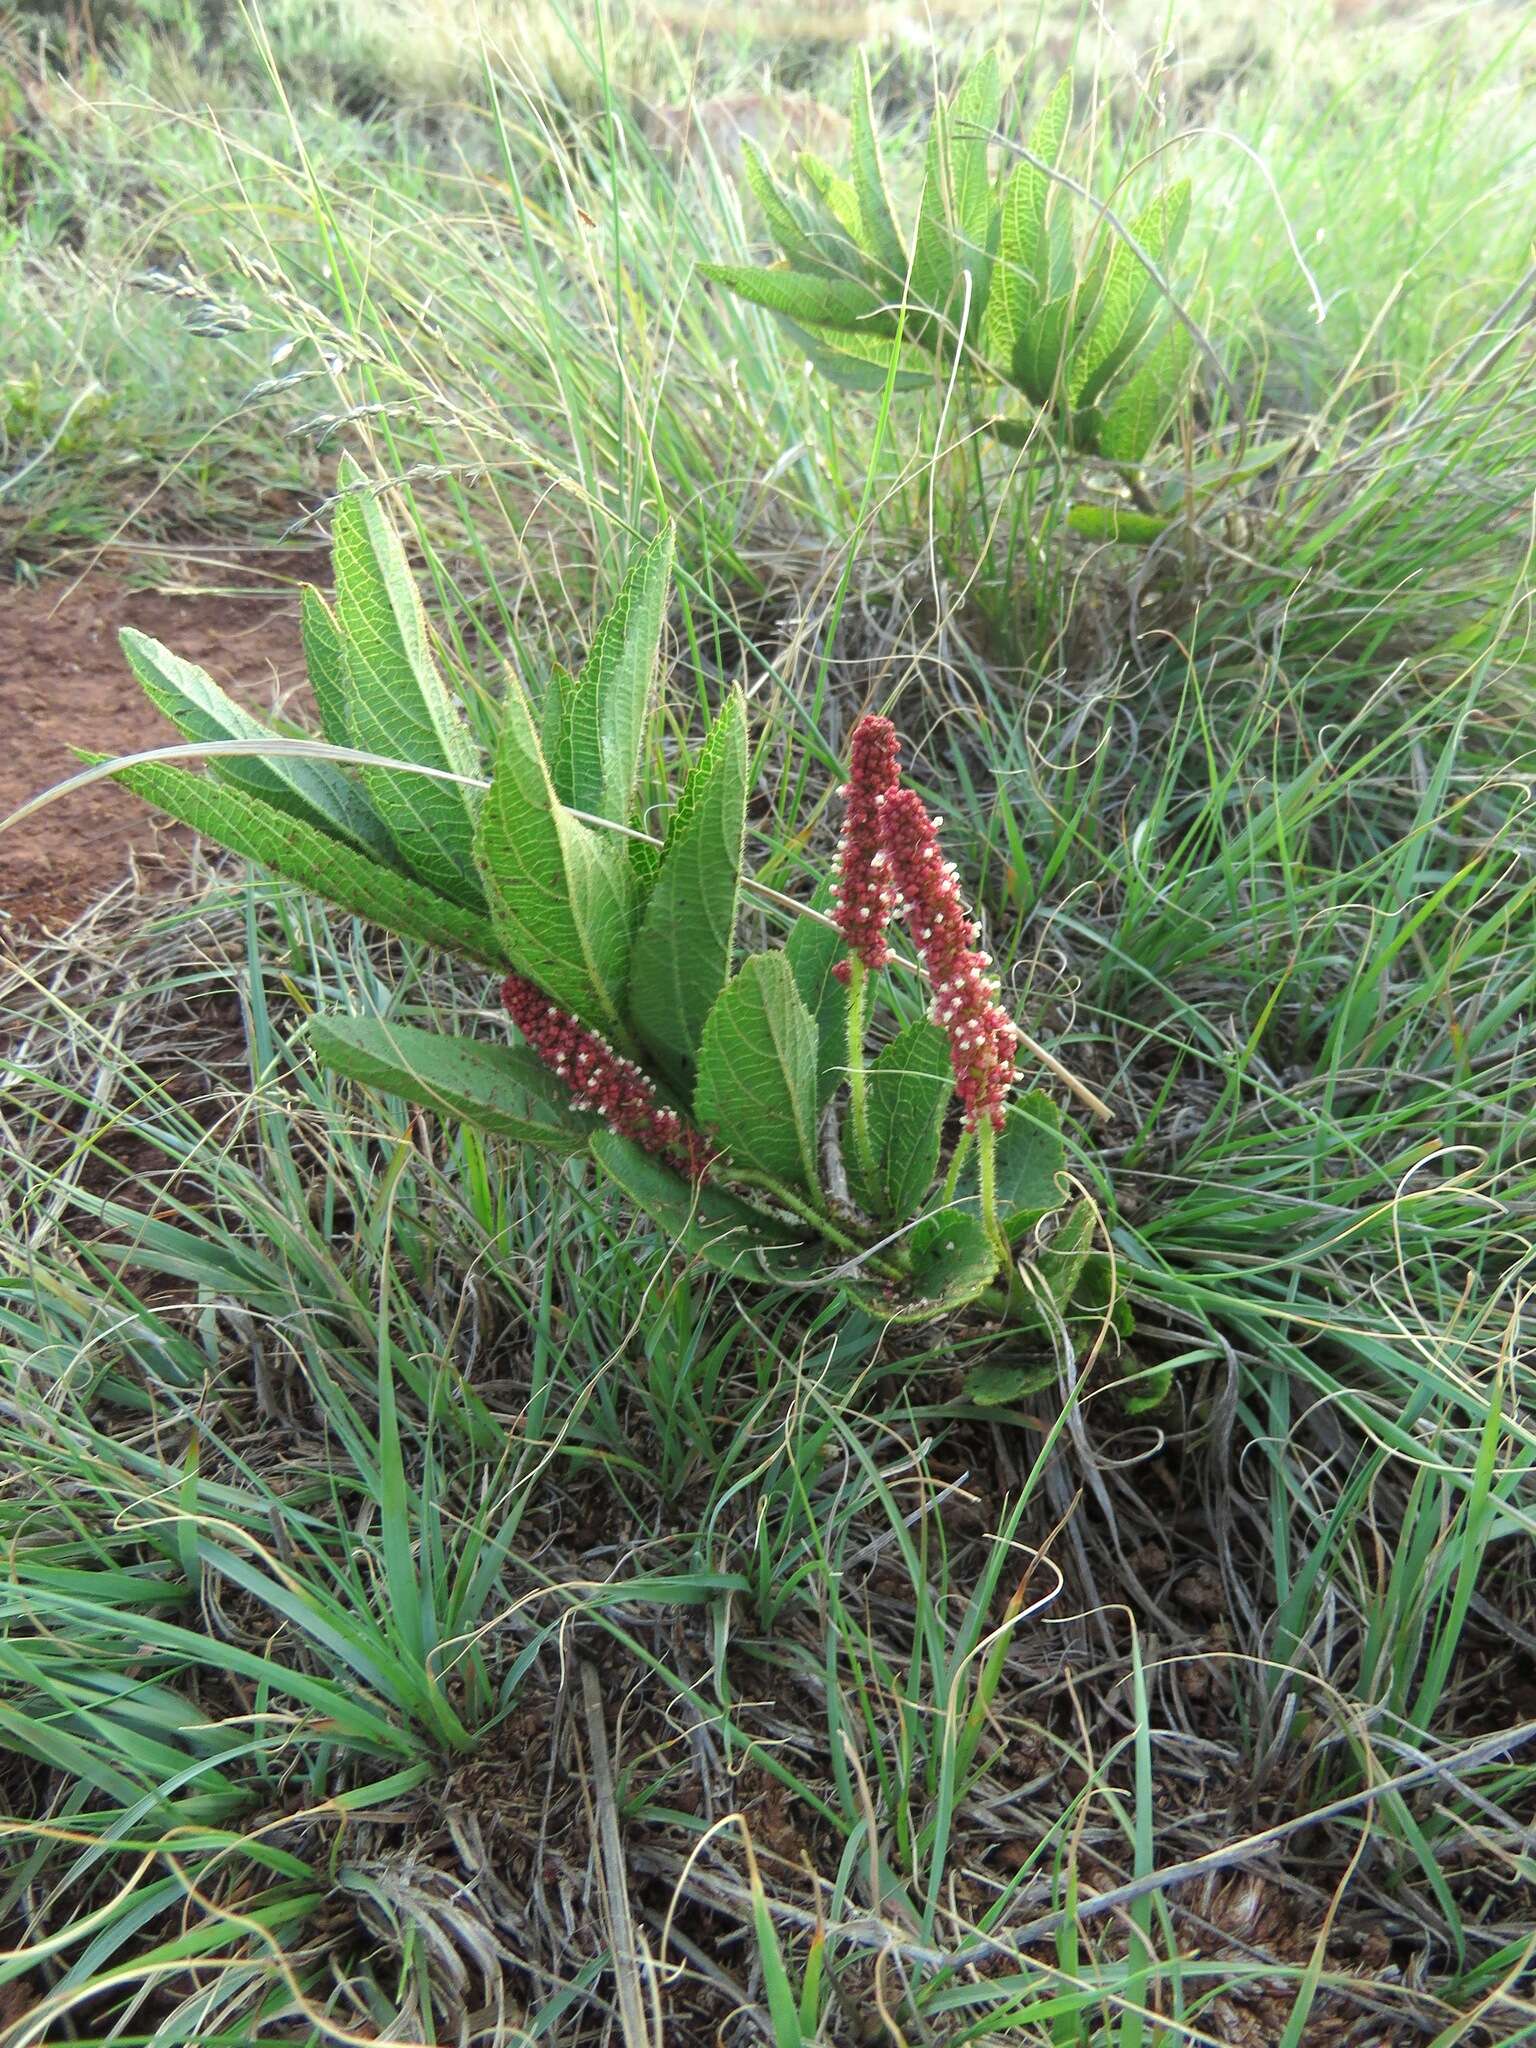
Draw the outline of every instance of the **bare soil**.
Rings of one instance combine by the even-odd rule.
[[[170,558],[174,578],[155,588],[133,588],[125,573],[107,566],[6,593],[4,653],[0,660],[0,818],[80,768],[74,749],[120,755],[174,741],[177,736],[147,702],[118,646],[118,629],[131,625],[203,667],[240,702],[263,713],[303,692],[303,669],[297,594],[302,581],[329,582],[323,550],[264,551],[252,562],[202,556]],[[167,841],[180,833],[125,790],[102,782],[47,807],[0,838],[0,932],[56,930],[86,910],[132,871],[152,885]]]

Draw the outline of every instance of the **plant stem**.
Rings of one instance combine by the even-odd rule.
[[[1011,1294],[1013,1264],[1011,1248],[997,1216],[996,1183],[996,1131],[989,1118],[983,1117],[976,1132],[980,1202],[983,1225],[1009,1276],[1009,1290]]]
[[[864,1201],[877,1195],[876,1165],[869,1131],[864,1043],[867,996],[867,970],[863,961],[855,958],[850,961],[847,1013],[847,1067],[850,1097],[850,1119],[856,1163],[865,1186]]]
[[[955,1200],[960,1176],[970,1152],[974,1134],[967,1128],[962,1133],[954,1149],[942,1191],[942,1202],[947,1205]]]

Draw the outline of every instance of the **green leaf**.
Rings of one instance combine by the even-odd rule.
[[[884,1312],[893,1320],[904,1323],[926,1322],[968,1305],[991,1284],[998,1274],[998,1254],[979,1218],[968,1210],[952,1209],[922,1219],[908,1237],[911,1274],[906,1298]]]
[[[1172,1366],[1167,1361],[1159,1361],[1149,1366],[1139,1366],[1127,1376],[1120,1389],[1120,1401],[1124,1412],[1133,1416],[1153,1411],[1162,1406],[1172,1392],[1174,1375]]]
[[[603,1171],[660,1229],[672,1254],[697,1259],[734,1276],[761,1281],[782,1277],[804,1280],[818,1272],[822,1247],[808,1244],[795,1226],[781,1223],[713,1184],[694,1186],[628,1140],[609,1130],[598,1130],[591,1142],[591,1152]]]
[[[669,523],[630,561],[613,606],[599,626],[574,687],[562,687],[561,753],[556,764],[555,787],[569,786],[571,807],[622,824],[629,821],[635,802],[671,582],[673,531]]]
[[[705,1021],[729,978],[736,926],[747,793],[747,754],[744,701],[738,689],[728,700],[690,771],[669,824],[658,873],[644,913],[634,951],[628,1005],[638,1036],[686,1098],[691,1093]]]
[[[846,1075],[848,1061],[847,1032],[848,988],[833,972],[838,962],[846,957],[847,949],[841,934],[813,917],[797,916],[784,950],[802,1000],[818,1026],[818,1109],[824,1107]],[[813,908],[827,910],[832,900],[830,884],[823,884],[813,899]]]
[[[933,1182],[938,1162],[945,1113],[954,1090],[947,1038],[940,1028],[923,1018],[907,1027],[874,1061],[867,1075],[868,1124],[886,1211],[899,1220],[917,1213]]]
[[[991,144],[999,123],[1002,87],[997,55],[989,51],[961,86],[952,104],[949,121],[949,199],[959,267],[970,271],[977,287],[972,307],[973,323],[981,317],[996,248],[997,212],[989,160]]]
[[[1070,389],[1074,405],[1090,407],[1143,341],[1163,299],[1162,291],[1132,245],[1133,241],[1161,271],[1171,246],[1175,248],[1189,216],[1191,187],[1184,180],[1161,195],[1131,224],[1131,241],[1117,235],[1104,267],[1102,285],[1083,312],[1086,332],[1073,364]]]
[[[1029,138],[1028,149],[1038,163],[1029,166],[1038,181],[1038,201],[1026,207],[1018,224],[1021,237],[1018,255],[1035,285],[1037,298],[1042,301],[1069,286],[1072,269],[1072,241],[1067,189],[1047,174],[1060,166],[1073,108],[1073,80],[1069,71],[1058,80]]]
[[[872,103],[867,55],[861,50],[856,61],[850,118],[853,182],[857,198],[862,242],[865,253],[896,280],[905,280],[907,252],[896,224],[884,177]]]
[[[1057,1229],[1049,1247],[1033,1262],[1033,1276],[1055,1307],[1057,1315],[1064,1319],[1071,1308],[1090,1256],[1096,1224],[1093,1208],[1087,1201],[1080,1201],[1067,1215]]]
[[[1041,167],[1058,165],[1072,110],[1072,81],[1069,73],[1058,82],[1028,142],[1030,154],[1040,162],[1021,161],[1007,179],[999,209],[999,243],[988,308],[986,350],[1003,367],[1004,373],[1038,405],[1050,402],[1068,332],[1073,304],[1070,219],[1064,191]]]
[[[163,764],[146,764],[121,770],[114,778],[149,802],[211,840],[298,883],[349,912],[390,930],[503,970],[507,959],[488,919],[377,863],[305,822],[239,790]]]
[[[895,318],[872,287],[855,279],[814,274],[784,266],[768,269],[706,261],[698,266],[701,275],[774,312],[802,324],[878,336],[894,334]]]
[[[862,226],[857,195],[853,186],[810,150],[802,150],[798,157],[799,168],[838,230],[846,236],[853,249],[858,249]]]
[[[576,686],[574,678],[562,664],[555,661],[552,665],[542,705],[539,725],[541,750],[548,766],[551,782],[559,801],[569,804],[573,802],[571,753],[572,749],[571,708]]]
[[[392,844],[378,819],[353,783],[332,763],[285,755],[269,757],[222,757],[209,761],[210,779],[234,786],[359,847],[381,860],[392,861]],[[124,628],[119,639],[131,669],[151,701],[190,741],[246,741],[260,743],[276,737],[272,730],[233,701],[207,673],[133,628]]]
[[[1052,91],[1030,136],[1028,146],[1032,155],[1053,167],[1058,165],[1070,123],[1073,105],[1073,75],[1068,71],[1061,76]]]
[[[627,838],[625,842],[635,888],[635,909],[638,917],[646,904],[659,873],[662,849],[648,839]],[[642,821],[638,817],[635,822],[636,831],[643,829]]]
[[[695,1105],[697,1121],[714,1128],[731,1159],[741,1168],[802,1184],[813,1192],[818,1186],[816,1143],[818,1084],[818,1046],[816,1025],[800,996],[787,957],[780,951],[751,957],[718,998],[708,1018],[701,1043]]]
[[[571,1109],[567,1092],[534,1055],[514,1046],[445,1035],[379,1018],[330,1017],[313,1019],[305,1034],[318,1059],[327,1066],[375,1090],[394,1095],[509,1138],[566,1152],[584,1149],[598,1122]]]
[[[430,651],[425,615],[398,536],[377,494],[356,487],[337,504],[333,533],[337,621],[343,641],[349,686],[347,708],[352,744],[365,751],[467,777],[477,774],[480,761],[461,714],[442,680]],[[391,768],[364,768],[362,777],[407,866],[441,893],[476,905],[481,901],[471,855],[476,793],[460,785]],[[355,464],[343,464],[343,483],[361,482]]]
[[[1013,291],[1022,283],[1036,301],[1045,297],[1059,280],[1052,276],[1052,243],[1047,228],[1064,189],[1047,173],[1058,166],[1072,111],[1072,80],[1069,72],[1058,81],[1027,143],[1030,156],[1039,161],[1021,160],[1009,177],[1002,196],[998,254],[999,290],[1004,269],[1014,274]]]
[[[958,321],[961,309],[955,287],[960,277],[969,271],[975,283],[970,310],[973,333],[983,316],[993,258],[997,220],[990,181],[989,148],[1000,110],[1001,84],[997,56],[990,51],[964,80],[949,106],[937,106],[928,143],[911,275],[912,296],[917,303]]]
[[[1130,1336],[1135,1330],[1135,1317],[1126,1295],[1117,1288],[1114,1259],[1106,1252],[1091,1252],[1083,1266],[1072,1301],[1072,1311],[1075,1316],[1099,1319],[1107,1317],[1112,1327],[1122,1336]]]
[[[1036,443],[1041,437],[1038,423],[1032,418],[1025,419],[997,416],[985,421],[986,430],[1005,446],[1016,448],[1026,448]]]
[[[803,324],[792,324],[790,330],[803,347],[818,371],[844,389],[881,393],[890,381],[893,390],[909,390],[932,384],[934,374],[931,362],[912,346],[899,344],[892,338]]]
[[[1030,163],[1020,162],[1005,181],[999,208],[999,245],[982,332],[984,353],[1010,375],[1016,344],[1030,315],[1041,303],[1040,287],[1029,259],[1037,209],[1042,220],[1049,181]]]
[[[978,1406],[988,1408],[1012,1406],[1056,1379],[1058,1368],[1053,1357],[1040,1361],[1028,1363],[989,1362],[973,1368],[964,1378],[964,1396]]]
[[[309,682],[315,700],[322,734],[333,746],[350,747],[353,743],[347,705],[350,686],[342,637],[334,615],[318,590],[307,584],[301,588],[301,634]]]
[[[503,726],[489,788],[481,809],[475,848],[496,929],[512,965],[541,986],[555,1003],[612,1037],[623,1039],[622,1003],[629,962],[634,877],[621,844],[576,820],[555,795],[526,698],[517,677],[508,675]]]
[[[1156,540],[1176,521],[1173,513],[1148,514],[1128,507],[1088,505],[1076,505],[1067,514],[1067,525],[1071,531],[1091,540],[1145,546]]]
[[[1024,326],[1015,341],[1009,379],[1035,404],[1043,408],[1052,405],[1062,393],[1061,370],[1067,344],[1074,301],[1074,294],[1069,290],[1041,304],[1025,318]]]
[[[798,196],[787,189],[774,175],[756,144],[744,136],[740,147],[744,179],[762,211],[773,238],[795,268],[824,276],[846,275],[850,267],[849,258],[853,254],[840,230],[829,232]]]
[[[1160,435],[1179,400],[1187,376],[1191,352],[1190,338],[1181,324],[1171,319],[1130,377],[1120,387],[1098,426],[1095,437],[1096,450],[1108,460],[1133,465],[1141,463]]]
[[[1010,1242],[1015,1242],[1044,1216],[1062,1207],[1066,1198],[1058,1177],[1066,1167],[1066,1149],[1062,1138],[1060,1113],[1055,1103],[1041,1091],[1030,1091],[1011,1102],[1005,1129],[996,1142],[994,1167],[998,1219]],[[967,1178],[973,1188],[974,1174]]]

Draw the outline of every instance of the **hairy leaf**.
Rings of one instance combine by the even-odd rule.
[[[337,1017],[314,1018],[305,1034],[321,1063],[375,1090],[394,1095],[509,1138],[569,1153],[584,1149],[598,1123],[570,1109],[568,1093],[534,1055],[513,1046],[438,1033],[380,1018]]]
[[[377,859],[394,864],[391,840],[362,794],[338,767],[322,760],[277,754],[268,757],[214,757],[207,766],[211,779],[233,785],[364,850]],[[235,703],[206,672],[134,629],[124,628],[119,638],[129,664],[151,702],[191,741],[244,741],[258,743],[277,737],[273,730]]]
[[[862,245],[867,255],[895,280],[904,280],[908,255],[894,217],[885,182],[872,103],[867,56],[861,50],[856,61],[850,116],[853,182],[859,213]]]
[[[857,193],[852,184],[808,149],[799,153],[798,161],[801,172],[819,199],[837,229],[846,236],[853,249],[858,249],[861,233],[861,223]]]
[[[1157,440],[1179,400],[1187,376],[1191,352],[1189,337],[1181,324],[1170,320],[1135,370],[1119,388],[1099,423],[1094,438],[1097,451],[1109,460],[1130,465],[1139,464]]]
[[[802,324],[792,324],[790,331],[800,341],[817,370],[842,388],[870,392],[883,392],[889,380],[894,390],[909,390],[933,383],[933,364],[914,347],[900,344],[893,338]]]
[[[347,705],[350,686],[342,637],[334,615],[319,591],[307,583],[301,589],[301,634],[310,686],[316,702],[322,735],[334,746],[350,747],[354,743]]]
[[[1040,437],[1041,431],[1038,423],[1033,417],[1026,419],[1003,416],[996,416],[985,422],[986,430],[1005,446],[1022,449],[1034,445]]]
[[[658,1226],[674,1255],[698,1259],[729,1274],[759,1281],[779,1277],[809,1279],[817,1270],[820,1248],[808,1245],[795,1226],[778,1221],[714,1185],[696,1187],[632,1143],[609,1130],[599,1130],[591,1141],[591,1152],[606,1175]]]
[[[869,1069],[866,1086],[869,1131],[886,1212],[902,1220],[917,1212],[934,1179],[939,1156],[945,1112],[954,1090],[947,1038],[941,1029],[925,1019],[913,1023],[885,1048]]]
[[[211,840],[298,883],[345,910],[393,931],[497,968],[504,968],[508,960],[488,919],[379,864],[305,822],[239,790],[163,764],[144,764],[120,770],[115,777],[139,796]]]
[[[998,1408],[1012,1406],[1055,1380],[1058,1368],[1053,1357],[1038,1360],[1013,1362],[994,1360],[973,1368],[966,1376],[964,1384],[965,1396],[976,1405],[985,1408]]]
[[[687,778],[669,826],[659,868],[640,926],[630,979],[629,1011],[640,1039],[685,1096],[691,1094],[699,1046],[707,1018],[729,977],[736,925],[747,792],[747,753],[744,703],[739,690],[728,700]]]
[[[1074,297],[1070,290],[1034,308],[1025,318],[1024,326],[1015,339],[1010,379],[1033,403],[1043,408],[1053,404],[1061,392],[1061,371],[1068,340]]]
[[[970,271],[976,284],[971,316],[975,324],[983,314],[989,279],[996,252],[996,212],[989,158],[991,144],[998,125],[1002,91],[999,64],[995,52],[988,52],[961,86],[952,103],[949,122],[949,199],[959,267]]]
[[[563,714],[559,757],[555,765],[557,791],[565,778],[572,807],[625,825],[633,811],[671,584],[673,529],[666,524],[629,564],[613,606],[599,626],[574,687],[562,685]]]
[[[750,301],[801,324],[876,336],[894,333],[895,317],[874,289],[860,280],[805,272],[785,267],[762,269],[751,266],[708,262],[699,265],[700,274],[724,285]]]
[[[622,1004],[630,952],[633,875],[621,843],[577,821],[555,795],[521,684],[509,674],[503,726],[490,786],[481,810],[475,849],[496,929],[511,963],[546,990],[555,1002],[611,1036],[623,1037]]]
[[[966,1210],[954,1209],[923,1218],[907,1239],[912,1274],[905,1298],[884,1310],[893,1320],[905,1323],[921,1323],[955,1311],[975,1300],[998,1276],[998,1255],[978,1217]]]
[[[1173,513],[1146,513],[1124,506],[1078,505],[1071,508],[1067,517],[1067,526],[1074,532],[1090,540],[1145,546],[1159,538],[1175,522]]]
[[[698,1121],[714,1128],[729,1155],[739,1167],[817,1189],[816,1145],[818,1052],[816,1025],[800,997],[789,962],[781,950],[752,957],[720,995],[706,1023],[701,1044],[695,1106]]]
[[[478,756],[459,709],[442,680],[430,650],[425,615],[398,536],[377,494],[355,488],[336,507],[333,536],[337,620],[344,646],[349,686],[347,706],[352,743],[362,750],[469,778],[478,772]],[[391,768],[365,768],[364,782],[406,865],[439,892],[478,906],[481,900],[471,858],[475,793],[460,785]],[[357,482],[356,466],[346,464],[343,477]]]
[[[559,800],[568,804],[573,803],[571,750],[572,736],[570,721],[572,699],[576,688],[575,679],[561,663],[555,661],[552,665],[540,713],[540,745],[548,767],[552,785]]]
[[[1063,1206],[1065,1198],[1059,1177],[1066,1166],[1066,1149],[1061,1133],[1061,1113],[1050,1097],[1039,1091],[1029,1091],[1011,1102],[1004,1131],[997,1140],[994,1171],[998,1218],[1010,1241],[1015,1241],[1047,1214]]]
[[[1133,245],[1117,235],[1104,266],[1101,285],[1082,314],[1086,331],[1073,362],[1070,389],[1074,405],[1091,406],[1143,340],[1162,302],[1162,291]],[[1181,235],[1190,210],[1190,185],[1185,180],[1157,198],[1131,225],[1131,239],[1160,271]]]
[[[743,136],[741,147],[742,172],[775,240],[793,268],[818,275],[847,276],[855,253],[840,229],[829,230],[799,196],[785,187],[774,175],[755,143]]]
[[[1153,1411],[1162,1406],[1172,1392],[1174,1373],[1171,1364],[1160,1360],[1148,1365],[1134,1365],[1130,1371],[1122,1374],[1120,1393],[1121,1404],[1127,1414],[1134,1416]]]
[[[1108,1252],[1091,1252],[1084,1262],[1072,1300],[1072,1312],[1075,1316],[1096,1319],[1107,1319],[1113,1329],[1122,1336],[1130,1336],[1135,1330],[1135,1316],[1126,1295],[1118,1286],[1114,1260]]]
[[[955,290],[957,279],[968,271],[975,282],[971,306],[972,332],[983,313],[992,258],[991,231],[994,218],[989,169],[989,146],[997,124],[1001,98],[1001,79],[996,55],[990,51],[964,80],[949,105],[936,107],[928,144],[912,268],[912,296],[918,304],[958,320],[961,310]]]
[[[1038,405],[1049,401],[1066,338],[1071,294],[1070,219],[1062,190],[1042,166],[1056,167],[1063,149],[1073,103],[1070,73],[1059,80],[1028,142],[1031,160],[1021,160],[1005,183],[999,210],[999,245],[988,308],[987,351]],[[1058,301],[1059,310],[1046,313]]]
[[[818,1026],[818,1108],[824,1107],[846,1075],[848,1061],[847,1028],[848,989],[832,970],[846,955],[846,945],[840,933],[813,918],[798,916],[784,948],[801,998]],[[825,911],[832,901],[830,885],[824,883],[813,899],[813,907]]]
[[[1031,1270],[1035,1281],[1039,1305],[1045,1317],[1064,1319],[1070,1311],[1090,1255],[1096,1226],[1093,1209],[1087,1201],[1079,1201],[1067,1214],[1058,1227],[1049,1247],[1036,1259]]]

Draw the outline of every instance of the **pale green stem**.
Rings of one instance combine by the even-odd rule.
[[[855,958],[850,961],[847,1013],[847,1068],[850,1098],[850,1121],[855,1159],[868,1194],[872,1195],[877,1187],[876,1164],[869,1130],[864,1042],[867,999],[867,968],[862,960]]]
[[[996,1132],[989,1118],[983,1116],[976,1133],[980,1201],[983,1225],[1009,1276],[1010,1292],[1012,1285],[1013,1261],[1010,1244],[997,1216],[996,1178]]]
[[[943,1187],[942,1202],[946,1205],[952,1203],[956,1197],[960,1176],[970,1153],[974,1134],[967,1128],[962,1133],[955,1147]]]

